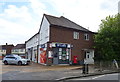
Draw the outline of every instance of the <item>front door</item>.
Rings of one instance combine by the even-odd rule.
[[[85,53],[85,60],[84,64],[86,62],[88,64],[94,64],[94,58],[93,60],[94,55],[94,51],[92,50],[90,51],[85,51],[86,55]]]
[[[53,64],[56,65],[58,64],[58,56],[59,58],[58,48],[53,48]]]

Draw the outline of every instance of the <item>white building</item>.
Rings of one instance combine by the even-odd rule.
[[[37,62],[38,58],[38,34],[40,33],[36,33],[36,34],[29,39],[29,40],[25,42],[26,44],[26,50],[27,58],[35,62]]]

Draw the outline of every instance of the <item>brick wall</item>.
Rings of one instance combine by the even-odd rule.
[[[85,32],[72,29],[66,28],[55,26],[51,26],[50,31],[50,42],[55,42],[68,43],[73,45],[72,52],[72,59],[73,61],[73,56],[77,55],[78,56],[78,60],[83,60],[84,54],[83,48],[84,49],[92,49],[93,47],[94,41],[93,43],[93,38],[94,34],[90,32],[88,32],[90,39],[89,37],[89,41],[84,40],[84,36]],[[74,39],[73,38],[73,33],[74,31],[79,32],[79,39],[78,40]]]

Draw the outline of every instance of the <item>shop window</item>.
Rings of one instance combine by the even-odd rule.
[[[73,38],[75,39],[79,39],[79,32],[73,32]]]
[[[84,38],[85,40],[89,40],[89,34],[84,34]]]

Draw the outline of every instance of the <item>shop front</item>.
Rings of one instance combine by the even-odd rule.
[[[70,44],[62,43],[49,43],[41,45],[40,49],[39,60],[41,61],[39,61],[41,64],[52,65],[66,64],[70,64],[69,63],[71,59],[71,45]]]

